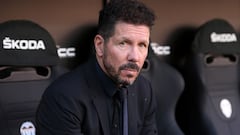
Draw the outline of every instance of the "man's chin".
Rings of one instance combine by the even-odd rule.
[[[140,73],[135,70],[121,70],[121,75],[124,77],[132,78],[136,78],[136,76]]]
[[[122,78],[121,80],[121,84],[124,85],[132,85],[134,82],[136,78],[134,77],[129,78],[131,77],[129,77],[125,77],[127,78]]]

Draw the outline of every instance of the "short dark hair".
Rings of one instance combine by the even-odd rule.
[[[108,40],[114,33],[114,28],[116,23],[121,21],[124,22],[132,24],[141,25],[145,25],[149,27],[150,28],[150,30],[153,25],[155,20],[155,16],[154,12],[150,9],[144,4],[136,0],[112,0],[107,4],[106,4],[104,8],[100,11],[98,26],[98,34],[99,34],[106,40]]]

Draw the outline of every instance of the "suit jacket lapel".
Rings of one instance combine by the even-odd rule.
[[[93,98],[93,102],[95,106],[98,113],[99,118],[101,123],[101,126],[103,130],[103,134],[106,135],[110,135],[110,130],[109,132],[110,127],[109,126],[109,122],[108,117],[109,119],[108,113],[106,113],[107,108],[106,104],[107,105],[105,101],[102,97],[99,96],[97,97],[94,99]]]
[[[86,75],[85,73],[90,89],[91,94],[92,92],[93,98],[93,103],[95,107],[99,117],[102,129],[104,135],[110,135],[110,133],[109,128],[110,130],[109,123],[109,118],[108,113],[106,113],[108,108],[107,107],[106,100],[107,98],[99,82],[100,82],[97,76],[96,69],[95,70],[96,64],[93,60],[91,61],[90,59],[90,63],[92,64],[88,64],[91,66],[86,67]]]

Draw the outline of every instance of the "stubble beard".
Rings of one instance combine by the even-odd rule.
[[[103,65],[106,70],[107,73],[110,78],[119,86],[125,86],[132,85],[136,78],[132,79],[134,76],[130,74],[127,75],[126,79],[122,78],[121,77],[121,70],[123,70],[127,68],[133,69],[137,71],[139,74],[140,68],[134,63],[132,63],[130,62],[126,64],[122,65],[116,70],[115,69],[113,65],[106,61],[108,60],[104,59],[103,60]]]

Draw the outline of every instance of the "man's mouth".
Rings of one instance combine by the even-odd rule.
[[[134,72],[138,72],[140,70],[137,64],[133,63],[129,63],[120,67],[120,70],[124,70]]]

